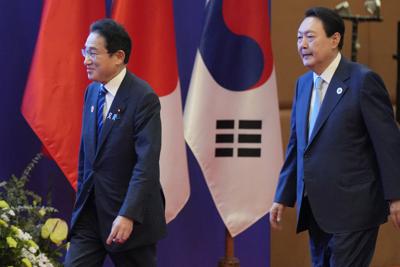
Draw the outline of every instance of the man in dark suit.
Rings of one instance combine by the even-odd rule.
[[[156,242],[166,234],[166,226],[164,212],[164,198],[159,179],[159,158],[161,142],[160,102],[157,96],[148,84],[131,73],[126,69],[131,49],[131,40],[124,28],[111,19],[103,19],[91,25],[90,32],[82,52],[89,79],[93,81],[86,90],[83,117],[82,135],[79,159],[79,171],[77,197],[72,217],[70,236],[71,243],[65,262],[65,266],[102,266],[105,256],[108,254],[116,266],[128,266],[147,267],[156,266]]]
[[[394,120],[393,112],[388,93],[380,77],[364,66],[345,60],[340,53],[343,44],[344,30],[343,20],[330,9],[317,7],[307,10],[298,31],[297,40],[298,50],[303,64],[312,70],[298,79],[293,103],[291,121],[291,132],[285,161],[279,179],[275,199],[270,211],[270,222],[272,227],[279,228],[285,207],[296,204],[298,217],[297,232],[308,229],[313,266],[350,266],[355,267],[368,266],[372,258],[380,224],[385,223],[389,213],[396,227],[400,227],[400,131]]]

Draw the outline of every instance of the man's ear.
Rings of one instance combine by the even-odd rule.
[[[336,32],[330,37],[332,41],[332,44],[333,48],[337,48],[339,44],[342,37],[341,36],[339,32]]]
[[[118,65],[123,64],[124,64],[125,54],[125,52],[123,50],[119,50],[115,52],[114,55],[117,59],[117,63]]]

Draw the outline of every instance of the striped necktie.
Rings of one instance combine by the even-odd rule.
[[[317,119],[321,104],[321,95],[323,80],[322,78],[318,76],[315,80],[314,85],[314,97],[313,104],[310,116],[309,117],[309,126],[308,137],[310,140],[311,135]]]
[[[103,116],[105,101],[105,96],[107,92],[106,88],[102,85],[100,88],[97,103],[97,133],[98,141],[100,136],[104,120],[104,114]]]

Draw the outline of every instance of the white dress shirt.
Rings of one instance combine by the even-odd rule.
[[[331,63],[324,71],[319,77],[321,77],[323,81],[322,85],[321,94],[321,106],[322,104],[325,96],[329,85],[332,78],[340,62],[341,58],[341,54],[339,52],[336,57]],[[311,111],[313,109],[313,105],[315,96],[315,90],[312,90],[312,95],[310,103],[310,111]],[[315,81],[318,76],[316,73],[313,73],[313,84],[315,84]],[[309,120],[310,118],[311,112],[310,112],[309,113]]]
[[[104,86],[107,91],[106,95],[105,96],[105,103],[103,113],[103,121],[106,118],[116,94],[126,74],[126,68],[123,68],[116,76],[107,83]]]

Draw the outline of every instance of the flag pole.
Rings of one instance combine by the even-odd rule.
[[[240,264],[239,259],[234,256],[234,239],[231,235],[226,227],[225,228],[225,234],[226,232],[225,241],[225,257],[224,257],[219,260],[218,267],[240,267]]]

